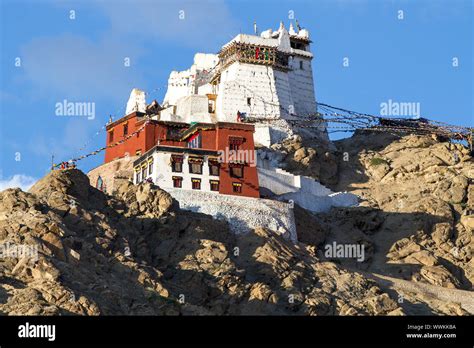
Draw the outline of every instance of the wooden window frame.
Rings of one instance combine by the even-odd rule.
[[[123,134],[125,138],[128,134],[128,123],[125,123],[123,126]]]
[[[191,186],[193,190],[201,190],[201,179],[197,178],[191,178],[191,184],[192,184]],[[195,187],[195,184],[199,185],[197,186],[199,187]]]
[[[182,188],[182,186],[183,178],[181,177],[173,176],[172,179],[173,183],[173,187],[176,188]],[[177,182],[179,182],[179,185],[176,185]]]
[[[219,192],[220,184],[219,180],[210,180],[210,191],[217,192]],[[213,189],[213,185],[217,185],[217,189]]]
[[[238,178],[241,179],[244,177],[244,165],[242,164],[231,164],[229,167],[229,171],[230,177],[234,178]],[[234,171],[234,168],[240,168],[241,170],[241,176],[236,175]]]
[[[178,173],[182,173],[183,171],[183,163],[184,159],[183,156],[171,156],[171,166],[172,172]],[[180,166],[180,170],[177,170],[176,168],[176,164],[179,164]]]
[[[241,183],[233,182],[232,185],[233,189],[233,193],[242,193],[242,185]]]
[[[219,176],[220,174],[220,167],[219,163],[213,162],[209,162],[209,175],[212,176]],[[216,174],[213,173],[212,168],[216,168]]]

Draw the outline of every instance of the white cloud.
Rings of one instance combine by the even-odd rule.
[[[27,191],[37,180],[37,179],[26,175],[20,174],[16,174],[11,177],[7,179],[3,180],[0,180],[0,191],[2,191],[9,188],[16,188],[18,187],[24,191]]]

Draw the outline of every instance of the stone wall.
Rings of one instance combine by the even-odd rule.
[[[103,164],[95,168],[88,172],[87,176],[89,177],[90,185],[97,188],[97,181],[99,176],[101,177],[105,185],[105,193],[112,194],[114,189],[116,188],[120,180],[130,180],[133,176],[133,161],[139,157],[137,156],[132,156],[125,158],[117,159],[105,164]]]
[[[166,189],[179,203],[181,209],[208,214],[218,219],[222,219],[228,222],[232,231],[237,234],[247,232],[251,229],[259,227],[267,228],[278,233],[295,242],[297,241],[296,227],[292,205],[282,202],[272,200],[244,197],[239,197],[228,195],[219,195],[203,192],[178,189]]]

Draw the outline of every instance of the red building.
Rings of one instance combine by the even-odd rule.
[[[107,146],[105,156],[105,163],[127,156],[140,156],[134,163],[135,169],[134,183],[138,183],[144,180],[151,180],[161,187],[199,190],[217,193],[253,197],[259,197],[259,190],[255,151],[253,138],[254,126],[250,124],[221,122],[213,123],[198,123],[192,124],[176,122],[153,120],[142,113],[135,112],[107,125]],[[174,161],[180,161],[181,165],[176,165]]]

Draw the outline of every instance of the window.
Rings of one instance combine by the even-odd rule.
[[[191,163],[189,164],[190,168],[190,173],[195,174],[202,174],[202,164],[196,163]]]
[[[137,171],[136,174],[136,183],[138,184],[141,180],[141,171]]]
[[[304,69],[303,65],[303,61],[300,61],[299,63],[301,71],[302,70]]]
[[[290,46],[295,49],[306,50],[306,44],[298,42],[290,41]]]
[[[113,130],[109,132],[109,142],[113,142],[114,140],[114,132]]]
[[[152,159],[148,161],[148,172],[150,176],[153,172],[153,159]]]
[[[247,97],[247,105],[250,106],[251,106],[251,98],[249,97]]]
[[[189,165],[189,172],[193,174],[202,174],[203,159],[201,158],[194,157],[190,157],[188,161]]]
[[[236,178],[242,178],[243,176],[243,168],[244,168],[243,164],[230,164],[230,176]]]
[[[167,128],[167,140],[173,140],[178,138],[178,139],[180,138],[180,134],[182,129],[181,128],[173,127],[172,128],[171,126]]]
[[[219,181],[217,180],[210,180],[210,190],[213,191],[219,191]]]
[[[208,112],[211,113],[215,113],[216,101],[215,99],[209,99],[208,102]]]
[[[180,156],[172,155],[171,158],[172,172],[182,172],[182,170],[183,156]]]
[[[173,182],[173,187],[177,188],[181,188],[182,186],[182,177],[173,176],[172,178]]]
[[[233,192],[236,193],[241,193],[242,191],[242,184],[240,183],[234,183],[236,182],[232,183],[233,188]]]
[[[232,150],[239,150],[241,146],[244,142],[244,138],[240,137],[230,137],[229,140],[229,149]]]
[[[103,179],[102,179],[100,175],[97,179],[96,186],[97,189],[101,191],[103,191],[104,187]]]
[[[201,146],[201,137],[200,133],[197,133],[190,137],[189,141],[188,142],[188,148],[200,148]]]
[[[123,132],[124,136],[127,136],[128,134],[128,124],[124,124],[123,128]]]
[[[142,180],[146,180],[145,179],[147,176],[147,167],[146,165],[142,167]]]
[[[200,190],[201,188],[201,179],[193,178],[191,179],[192,183],[192,189],[195,190]]]
[[[217,160],[209,160],[209,175],[215,176],[219,176],[219,172],[220,166]]]
[[[141,149],[137,149],[135,153],[136,156],[140,156],[141,154]]]

